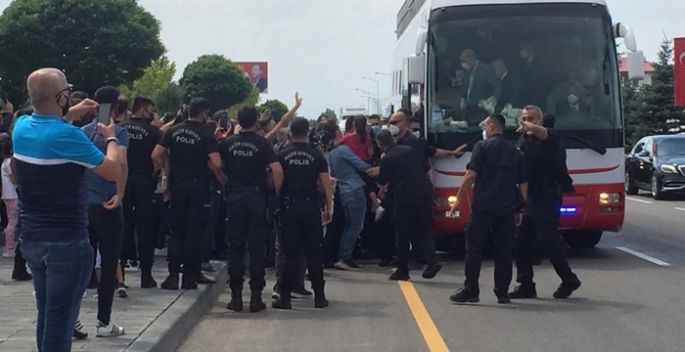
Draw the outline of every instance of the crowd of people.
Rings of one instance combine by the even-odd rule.
[[[97,289],[98,310],[95,335],[101,337],[124,335],[125,329],[111,320],[115,293],[127,297],[126,272],[140,270],[140,289],[152,289],[158,286],[152,270],[157,250],[166,250],[168,275],[159,286],[164,290],[197,289],[199,284],[216,284],[210,259],[229,260],[230,311],[243,311],[243,285],[246,269],[249,273],[250,313],[267,309],[262,297],[266,284],[266,268],[275,267],[276,279],[272,295],[274,309],[292,309],[292,297],[314,296],[314,307],[327,308],[323,268],[358,271],[357,258],[380,257],[380,267],[396,267],[389,280],[410,280],[410,269],[423,269],[422,278],[433,279],[441,270],[431,232],[432,208],[431,158],[462,157],[467,145],[453,150],[437,149],[420,137],[421,120],[402,108],[384,120],[378,115],[345,117],[345,131],[330,117],[321,115],[313,129],[305,118],[295,116],[303,101],[296,93],[294,107],[280,119],[251,107],[242,108],[233,121],[226,110],[212,112],[210,101],[196,96],[179,114],[156,115],[153,101],[140,95],[129,102],[114,86],[101,87],[91,98],[84,92],[73,92],[62,71],[48,68],[33,72],[26,82],[32,106],[9,117],[8,132],[2,140],[2,197],[7,211],[6,254],[16,259],[12,278],[19,281],[33,280],[38,313],[37,342],[39,351],[70,351],[72,337],[85,338],[89,336],[77,316],[87,288]],[[557,160],[562,154],[553,130],[542,127],[542,112],[529,106],[524,113],[521,148],[500,141],[505,122],[498,114],[486,119],[484,141],[477,143],[455,210],[475,181],[473,211],[467,232],[466,285],[450,298],[455,302],[478,302],[478,275],[484,238],[492,232],[496,240],[496,294],[501,304],[511,298],[530,298],[537,295],[532,278],[532,249],[536,231],[545,233],[548,252],[563,282],[555,297],[565,298],[581,285],[568,265],[550,206],[556,205],[556,177],[543,177],[549,168],[539,168],[540,157]],[[523,221],[518,263],[520,287],[510,294],[512,239]],[[564,173],[565,163],[555,163],[554,176]],[[111,107],[110,117],[100,114],[104,106]],[[304,280],[308,275],[313,292],[306,289]],[[524,166],[520,153],[529,154]],[[529,190],[526,169],[531,170]]]

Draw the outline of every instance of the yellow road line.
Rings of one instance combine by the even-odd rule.
[[[408,281],[398,281],[400,288],[403,293],[409,307],[422,334],[429,348],[430,352],[449,352],[449,350],[436,326],[420,298],[413,284]]]

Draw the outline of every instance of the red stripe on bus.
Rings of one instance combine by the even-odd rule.
[[[584,174],[600,173],[612,171],[619,169],[620,165],[609,167],[599,168],[579,169],[569,170],[569,174],[573,175]],[[448,176],[461,177],[465,176],[466,172],[464,171],[447,171],[435,170],[436,173]]]

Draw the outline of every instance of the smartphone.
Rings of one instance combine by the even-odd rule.
[[[98,123],[100,123],[104,125],[108,125],[110,124],[111,116],[111,104],[107,103],[103,104],[101,104],[99,108]]]

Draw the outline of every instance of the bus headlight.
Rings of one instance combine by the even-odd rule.
[[[457,202],[457,197],[455,196],[452,196],[448,197],[448,203],[450,206],[454,206]]]
[[[677,173],[677,170],[675,166],[671,165],[661,165],[660,168],[662,172],[667,173]]]
[[[604,205],[609,204],[611,204],[620,203],[621,199],[621,195],[618,193],[601,193],[599,196],[599,203]]]

